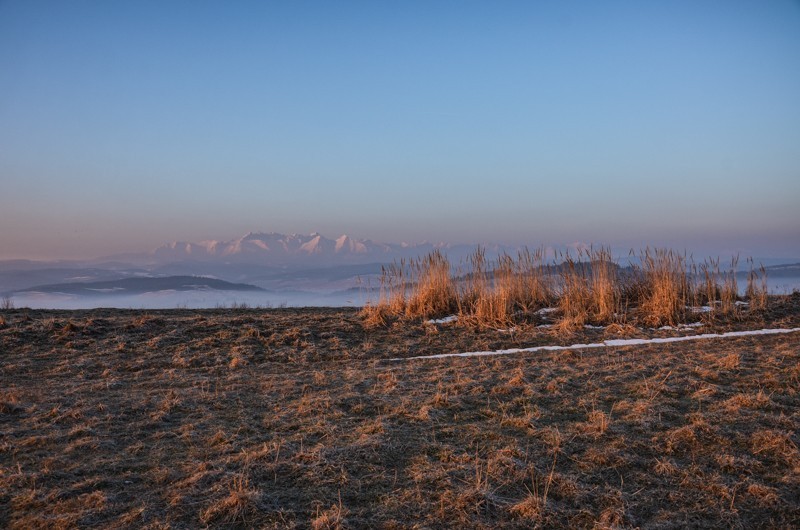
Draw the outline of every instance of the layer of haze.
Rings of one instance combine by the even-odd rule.
[[[589,241],[620,245],[655,244],[775,256],[800,254],[800,3],[787,1],[627,2],[58,2],[0,1],[0,259],[88,257],[149,249],[169,240],[229,239],[250,231],[346,233],[378,240],[523,243]]]

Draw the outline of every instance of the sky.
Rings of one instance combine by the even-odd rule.
[[[0,259],[83,258],[150,249],[170,240],[232,239],[249,231],[343,234],[383,241],[489,242],[532,245],[578,241],[634,246],[651,245],[767,256],[800,256],[800,1],[549,2],[433,1],[382,2],[138,2],[0,0]]]

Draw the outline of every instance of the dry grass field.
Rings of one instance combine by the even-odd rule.
[[[546,320],[521,323],[510,329],[456,324],[430,324],[412,317],[369,326],[356,310],[326,309],[125,311],[121,310],[59,311],[7,310],[0,313],[0,528],[174,528],[223,527],[374,528],[561,527],[566,528],[681,527],[787,528],[800,526],[800,333],[489,357],[394,361],[389,358],[553,344],[591,343],[610,338],[668,336],[733,330],[800,327],[800,294],[769,299],[767,309],[726,319],[709,317],[700,328],[660,330],[626,323],[589,328],[581,326],[540,327]]]

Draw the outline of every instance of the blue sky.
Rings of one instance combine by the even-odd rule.
[[[495,242],[517,244],[596,242],[620,246],[663,245],[712,252],[740,251],[760,255],[800,255],[800,2],[583,2],[34,2],[0,1],[0,258],[74,258],[148,249],[168,240],[227,239],[252,231],[344,233],[386,241]]]

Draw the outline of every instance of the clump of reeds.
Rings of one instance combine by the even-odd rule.
[[[590,289],[592,293],[591,317],[595,322],[605,324],[614,322],[622,313],[621,302],[620,280],[618,276],[618,266],[614,261],[610,250],[602,248],[596,251],[590,251],[587,255],[590,265]]]
[[[591,298],[592,294],[590,289],[586,264],[574,259],[568,252],[564,258],[559,270],[559,279],[557,291],[558,302],[561,318],[559,325],[564,330],[580,327],[588,322],[591,308]]]
[[[738,264],[738,256],[731,258],[730,269],[723,271],[720,266],[720,259],[709,258],[699,266],[702,273],[701,286],[699,296],[695,297],[709,308],[711,314],[720,314],[728,316],[735,316],[738,312],[738,286],[736,278],[736,268]]]
[[[456,281],[459,286],[458,313],[460,319],[480,327],[490,327],[507,326],[513,323],[517,316],[527,314],[546,306],[554,300],[544,261],[544,252],[541,248],[533,252],[527,249],[519,251],[516,257],[503,253],[492,263],[486,260],[485,249],[479,248],[469,257],[467,264],[468,272]]]
[[[518,254],[514,264],[515,270],[513,281],[513,296],[522,312],[528,312],[549,306],[554,300],[554,296],[548,267],[545,264],[545,250],[541,247],[532,252],[527,248],[523,248]]]
[[[767,295],[768,291],[767,278],[767,274],[763,265],[760,265],[758,269],[754,269],[754,261],[749,257],[748,262],[750,266],[745,294],[748,301],[750,310],[764,310],[767,305]]]
[[[618,321],[624,316],[621,309],[622,299],[621,281],[618,271],[619,267],[614,261],[610,250],[602,248],[598,249],[591,248],[587,250],[579,250],[575,260],[568,252],[563,258],[563,262],[559,265],[558,304],[562,316],[559,326],[563,329],[572,329],[589,323],[606,325]]]
[[[362,316],[367,327],[373,327],[385,325],[391,317],[401,315],[405,312],[406,302],[406,282],[405,275],[406,263],[405,260],[390,265],[381,267],[381,273],[378,302],[373,304],[371,300],[366,302],[362,310]]]
[[[641,318],[646,324],[655,326],[674,325],[684,320],[688,305],[691,301],[691,284],[687,267],[687,257],[671,250],[646,248],[640,255],[639,265],[634,267],[633,288],[627,290],[636,300]]]
[[[506,305],[507,293],[497,292],[492,288],[492,279],[490,275],[490,264],[486,261],[485,250],[479,246],[468,259],[469,272],[462,278],[458,301],[458,314],[461,319],[473,319],[477,325],[505,325],[510,319],[509,311]]]
[[[448,258],[437,249],[431,253],[418,260],[412,260],[409,265],[415,281],[405,307],[406,316],[413,317],[425,317],[449,314],[455,311],[458,307],[457,294],[451,275],[451,267]]]
[[[385,304],[390,314],[400,315],[405,311],[406,303],[407,282],[405,273],[407,266],[405,260],[401,260],[399,264],[392,264],[387,267],[382,267],[382,271],[381,286],[382,294],[385,298]]]
[[[730,265],[728,270],[722,273],[722,278],[720,290],[720,311],[723,315],[732,316],[737,316],[739,312],[738,297],[738,283],[736,277],[736,272],[739,256],[734,256],[731,260]]]
[[[485,249],[479,247],[467,260],[468,273],[459,279],[458,316],[463,321],[469,321],[480,327],[488,327],[505,326],[511,323],[513,316],[512,280],[513,272],[513,261],[506,255],[500,256],[497,263],[493,265],[486,260]]]
[[[427,318],[451,314],[458,309],[458,296],[452,276],[450,263],[446,256],[437,249],[421,258],[401,261],[382,268],[380,291],[377,304],[367,303],[362,313],[369,325],[385,323],[389,317]]]
[[[698,265],[688,256],[668,249],[646,249],[637,255],[633,265],[622,268],[607,248],[579,250],[575,258],[569,253],[556,256],[554,264],[545,264],[545,251],[541,249],[532,252],[526,249],[514,256],[502,254],[493,261],[487,259],[485,249],[479,247],[468,259],[463,270],[454,272],[446,256],[439,249],[419,259],[404,260],[383,268],[378,303],[367,302],[362,313],[367,326],[385,325],[394,318],[431,318],[457,314],[461,323],[481,327],[509,326],[533,318],[537,310],[556,305],[560,319],[556,327],[566,331],[590,324],[599,325],[639,323],[651,326],[676,325],[685,322],[698,312],[705,318],[738,316],[742,305],[738,298],[736,274],[738,258],[732,258],[729,269],[722,271],[719,259],[708,259]],[[767,299],[766,273],[763,266],[758,274],[752,267],[746,294],[752,310],[764,310]]]

